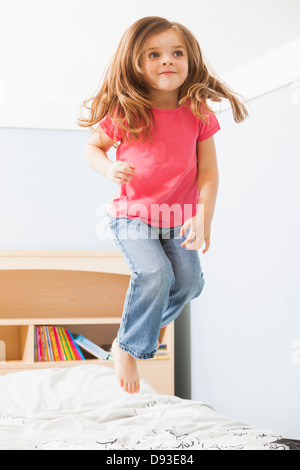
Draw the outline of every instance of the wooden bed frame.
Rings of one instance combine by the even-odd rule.
[[[117,250],[104,250],[100,251],[90,250],[65,251],[47,250],[0,250],[0,340],[5,346],[6,358],[0,364],[0,375],[30,369],[53,367],[68,367],[94,363],[112,367],[114,362],[95,359],[79,361],[34,362],[34,334],[36,325],[60,325],[70,328],[71,332],[83,334],[98,345],[111,344],[116,335],[121,319],[124,302],[131,274],[121,253]],[[148,360],[138,361],[138,367],[141,378],[147,380],[159,393],[174,394],[174,323],[161,330],[160,341],[167,344],[168,355]]]

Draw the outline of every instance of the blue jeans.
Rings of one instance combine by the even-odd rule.
[[[132,273],[124,304],[121,323],[117,336],[117,340],[119,347],[137,359],[149,359],[155,356],[160,329],[176,319],[186,303],[200,295],[205,283],[197,250],[189,250],[180,246],[187,235],[180,237],[180,226],[171,228],[162,228],[150,225],[138,219],[117,218],[109,216],[109,228],[113,234],[115,242],[122,252],[129,268]]]

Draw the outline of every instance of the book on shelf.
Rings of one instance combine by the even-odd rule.
[[[79,361],[86,360],[85,354],[86,356],[92,355],[92,357],[103,360],[113,360],[113,356],[111,352],[111,346],[107,345],[99,346],[85,337],[79,334],[72,334],[70,330],[62,326],[46,325],[36,325],[35,330],[34,355],[35,362],[73,361]],[[160,344],[154,358],[161,359],[167,358],[169,354],[166,344]]]
[[[110,354],[84,337],[80,336],[80,341],[78,341],[78,335],[73,335],[70,330],[61,326],[53,326],[39,325],[35,327],[35,337],[34,352],[35,362],[67,361],[82,360],[86,360],[82,350],[83,349],[97,358],[106,359],[110,359]]]
[[[83,336],[81,335],[74,335],[74,340],[76,344],[87,352],[100,359],[104,360],[108,360],[112,358],[111,354],[107,351],[102,348]]]
[[[167,345],[165,344],[160,344],[157,350],[155,355],[156,357],[159,356],[168,356],[169,354],[169,350],[168,352]]]

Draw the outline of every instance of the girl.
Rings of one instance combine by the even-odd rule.
[[[235,121],[240,123],[248,116],[247,110],[232,91],[211,72],[204,63],[199,45],[195,37],[184,25],[159,17],[146,17],[137,21],[125,32],[106,72],[102,86],[93,98],[84,102],[83,106],[89,110],[89,117],[79,119],[79,126],[88,127],[100,123],[87,142],[85,157],[93,169],[118,184],[119,188],[108,209],[109,227],[132,273],[124,305],[121,324],[112,348],[118,382],[127,393],[139,392],[140,384],[136,360],[155,357],[160,329],[176,319],[186,303],[200,295],[205,284],[197,250],[205,244],[204,254],[209,249],[211,228],[218,187],[218,169],[213,135],[220,129],[216,116],[208,104],[208,99],[219,102],[224,98],[230,101]],[[111,162],[106,153],[113,146],[117,148],[116,162]]]

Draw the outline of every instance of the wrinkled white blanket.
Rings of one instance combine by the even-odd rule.
[[[269,430],[253,428],[224,417],[202,402],[181,399],[175,396],[158,394],[147,382],[142,381],[140,394],[129,395],[120,388],[115,379],[114,371],[108,367],[96,365],[81,365],[77,367],[25,371],[11,374],[0,377],[0,449],[23,449],[116,450],[139,450],[150,449],[154,450],[243,449],[285,449],[285,445],[275,443],[281,436]]]

